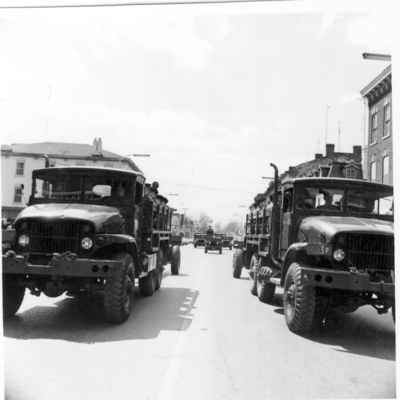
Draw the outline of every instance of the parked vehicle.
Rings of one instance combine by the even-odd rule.
[[[328,310],[334,308],[347,312],[351,312],[368,303],[380,314],[386,313],[391,307],[394,320],[395,313],[393,207],[393,190],[391,186],[353,179],[333,178],[296,178],[279,183],[277,166],[271,164],[275,170],[274,186],[271,201],[265,206],[247,215],[243,247],[235,252],[233,260],[233,277],[239,278],[243,267],[248,268],[251,279],[251,293],[264,302],[272,302],[276,286],[283,286],[283,305],[286,322],[291,332],[304,333],[321,324]]]
[[[95,303],[104,319],[112,323],[122,323],[129,317],[134,301],[133,289],[137,280],[142,296],[151,296],[161,285],[164,266],[171,262],[171,274],[178,274],[180,267],[180,247],[171,240],[171,209],[166,198],[158,194],[158,184],[146,185],[144,176],[139,172],[107,168],[85,167],[54,167],[35,170],[33,174],[32,191],[28,206],[17,217],[14,225],[16,233],[12,248],[3,255],[3,301],[4,317],[10,317],[17,312],[23,300],[26,287],[35,295],[43,293],[50,297],[56,297],[66,292],[77,297],[83,309],[89,310]]]
[[[207,235],[202,233],[195,233],[194,236],[193,242],[194,248],[200,247],[204,247],[206,243],[206,241]]]
[[[222,242],[222,247],[225,248],[230,248],[228,249],[232,250],[233,244],[233,237],[228,235],[223,235]]]
[[[220,255],[221,253],[222,255],[222,243],[223,239],[222,235],[216,234],[213,235],[208,237],[207,238],[204,250],[205,253],[207,253],[210,251],[218,251]]]

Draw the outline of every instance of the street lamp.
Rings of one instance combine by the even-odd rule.
[[[382,61],[391,61],[391,55],[389,54],[375,53],[371,53],[365,52],[361,54],[364,59]]]

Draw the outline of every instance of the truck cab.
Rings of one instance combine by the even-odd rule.
[[[32,191],[28,205],[17,217],[14,224],[15,238],[11,248],[3,256],[3,305],[5,318],[14,315],[22,302],[26,287],[35,295],[43,293],[51,297],[57,297],[65,292],[76,297],[84,306],[97,303],[104,318],[111,323],[121,323],[129,317],[134,299],[133,290],[137,278],[141,295],[149,296],[160,287],[164,265],[169,261],[174,274],[179,270],[180,258],[179,247],[171,245],[171,223],[172,209],[167,206],[168,200],[145,187],[145,177],[138,171],[96,167],[53,167],[33,171]]]
[[[366,304],[372,305],[379,313],[386,313],[391,307],[394,317],[394,244],[393,221],[393,190],[391,186],[356,179],[311,177],[288,179],[281,183],[276,174],[273,194],[268,202],[258,209],[251,212],[246,221],[244,246],[234,255],[233,266],[234,277],[240,276],[241,266],[248,267],[251,280],[251,292],[262,301],[270,302],[274,295],[276,285],[282,286],[284,290],[284,312],[289,329],[295,332],[306,332],[321,323],[329,308],[337,308],[349,313]]]

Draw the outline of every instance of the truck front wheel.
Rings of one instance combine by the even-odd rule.
[[[177,275],[179,274],[181,259],[180,247],[176,245],[172,247],[171,260],[171,274],[173,275]]]
[[[106,320],[109,322],[118,324],[127,320],[131,312],[134,300],[134,275],[135,277],[133,257],[127,253],[119,253],[113,258],[122,262],[122,266],[119,268],[114,270],[112,276],[106,280],[104,292],[104,309]]]
[[[3,275],[3,313],[4,319],[10,318],[11,316],[15,315],[22,303],[24,297],[25,291],[25,287],[18,284],[17,280],[14,276],[8,275]]]
[[[322,322],[323,313],[321,311],[322,303],[316,294],[315,288],[313,286],[304,284],[301,278],[301,265],[297,263],[292,263],[289,268],[286,276],[284,286],[283,303],[285,319],[288,327],[292,332],[301,334],[311,331],[318,323]]]

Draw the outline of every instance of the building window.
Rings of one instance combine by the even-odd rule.
[[[23,187],[25,187],[21,184],[19,184],[15,186],[14,195],[14,202],[17,203],[21,203],[22,201],[23,191]]]
[[[391,103],[388,101],[387,101],[384,106],[383,112],[384,116],[383,138],[384,137],[390,136],[391,122]]]
[[[378,112],[376,111],[374,111],[371,116],[371,125],[370,140],[370,144],[372,144],[376,142],[377,141],[377,137],[378,119]]]
[[[376,172],[377,170],[377,166],[376,161],[372,161],[370,164],[370,180],[372,181],[376,181],[376,176],[377,176]]]
[[[357,178],[357,172],[356,168],[352,167],[348,167],[347,169],[346,167],[346,171],[345,174],[347,178],[351,178],[353,179]]]
[[[382,182],[386,184],[390,184],[389,179],[390,163],[390,160],[389,155],[385,155],[382,160]]]
[[[24,174],[24,169],[25,161],[23,160],[17,160],[16,167],[16,175],[19,176],[23,176]]]

